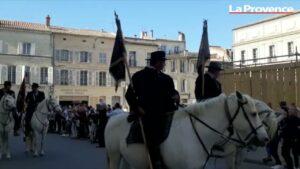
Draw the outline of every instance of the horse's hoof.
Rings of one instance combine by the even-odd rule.
[[[0,161],[2,158],[2,154],[0,154]]]
[[[38,155],[43,156],[46,154],[43,152],[42,152]]]
[[[34,157],[38,157],[38,154],[36,153],[32,156]]]

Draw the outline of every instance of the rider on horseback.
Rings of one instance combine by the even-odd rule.
[[[25,137],[28,137],[31,129],[31,119],[33,115],[33,114],[37,107],[39,103],[45,99],[45,95],[44,92],[38,90],[39,86],[37,83],[33,83],[32,86],[32,91],[27,94],[26,98],[25,102],[26,100],[27,105],[25,117]]]
[[[207,99],[218,96],[222,93],[222,90],[221,83],[217,80],[220,75],[220,71],[224,70],[223,69],[220,62],[211,61],[209,65],[208,67],[207,65],[208,70],[204,75],[204,90],[202,94],[202,76],[198,76],[195,83],[195,94],[197,101],[201,101],[202,100]]]
[[[151,52],[150,65],[144,68],[144,69],[135,73],[132,78],[132,84],[128,89],[126,93],[126,98],[134,115],[130,115],[132,116],[137,115],[142,117],[144,128],[150,156],[151,156],[152,163],[155,169],[163,168],[163,163],[162,158],[160,154],[160,150],[159,146],[162,141],[162,136],[167,117],[169,112],[176,110],[175,102],[179,97],[176,91],[174,86],[173,79],[169,76],[163,73],[162,71],[165,66],[166,55],[164,51],[157,51],[152,53]]]
[[[11,95],[14,99],[15,97],[15,92],[12,90],[11,89],[12,85],[10,81],[5,81],[4,84],[4,88],[0,89],[0,101],[2,97],[6,94]],[[16,136],[20,135],[17,132],[19,128],[18,125],[15,124],[14,129],[14,135]],[[18,118],[17,110],[16,110],[14,111],[13,112],[13,117],[16,122],[17,120],[19,117]]]

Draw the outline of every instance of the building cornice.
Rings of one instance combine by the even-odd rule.
[[[274,16],[270,18],[264,19],[260,21],[253,23],[237,27],[232,29],[232,31],[233,31],[244,28],[249,27],[263,23],[279,19],[290,16],[298,14],[300,14],[300,10],[299,12],[296,12],[289,14],[277,16]]]
[[[237,43],[233,44],[232,47],[236,47],[241,45],[245,45],[257,42],[268,40],[276,38],[282,38],[284,36],[288,36],[298,34],[300,34],[300,30],[295,31],[289,32],[288,32],[275,35],[264,37],[251,40]]]

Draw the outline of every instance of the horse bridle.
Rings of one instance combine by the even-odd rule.
[[[204,169],[210,157],[212,157],[212,149],[209,151],[205,145],[201,137],[197,131],[195,124],[193,121],[193,119],[202,124],[226,140],[226,142],[231,141],[235,142],[243,146],[247,146],[248,144],[247,140],[251,137],[250,136],[254,134],[257,135],[257,130],[263,126],[262,124],[256,128],[254,127],[249,118],[244,108],[244,105],[248,103],[247,100],[243,102],[241,99],[238,99],[238,107],[233,117],[231,117],[231,116],[228,105],[228,97],[226,97],[225,102],[225,112],[229,122],[229,127],[228,125],[227,129],[229,132],[229,136],[225,135],[219,131],[215,129],[196,116],[185,110],[189,115],[190,120],[192,125],[192,127],[198,140],[202,146],[207,155],[207,159],[203,167]],[[241,108],[242,110],[244,115],[252,130],[246,137],[244,140],[241,137],[236,131],[238,138],[239,139],[232,138],[232,137],[234,133],[234,128],[233,123],[240,111]]]
[[[255,128],[245,110],[244,105],[248,103],[248,101],[247,100],[243,101],[240,99],[238,99],[238,107],[236,111],[235,112],[234,116],[232,117],[229,110],[227,98],[225,101],[225,112],[227,117],[229,121],[229,125],[227,129],[229,133],[229,137],[231,137],[234,133],[234,127],[233,125],[234,121],[238,115],[240,111],[241,108],[243,113],[243,114],[249,125],[251,129],[251,132],[244,138],[246,139],[242,139],[239,133],[237,131],[236,133],[239,140],[241,142],[245,145],[249,144],[248,143],[247,140],[254,134],[256,137],[257,135],[257,130],[264,126],[262,124]]]

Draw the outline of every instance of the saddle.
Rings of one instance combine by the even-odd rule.
[[[129,121],[129,124],[131,121],[131,125],[127,138],[126,137],[126,142],[129,146],[129,144],[135,144],[139,143],[142,144],[144,143],[143,138],[141,131],[141,129],[138,118],[134,118]],[[161,133],[158,137],[160,138],[155,138],[155,140],[158,140],[159,144],[160,144],[165,141],[169,134],[173,118],[174,113],[169,113],[165,118],[164,123],[161,128],[162,132],[159,133]],[[128,118],[129,120],[130,118],[130,114]]]

